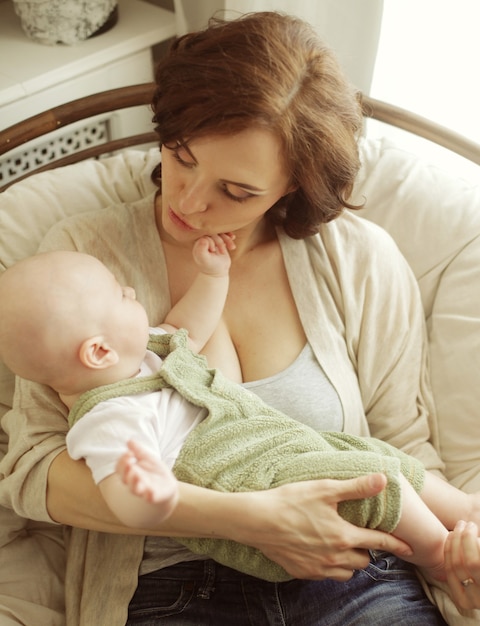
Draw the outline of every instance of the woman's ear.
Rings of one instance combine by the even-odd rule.
[[[96,336],[85,340],[81,345],[79,351],[79,359],[84,366],[93,369],[105,369],[118,363],[119,359],[118,353],[106,343],[104,337],[100,336]]]

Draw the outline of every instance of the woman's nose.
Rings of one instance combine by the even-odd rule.
[[[208,207],[207,191],[204,185],[196,183],[184,187],[180,194],[178,205],[179,210],[182,214],[187,215],[205,211]]]

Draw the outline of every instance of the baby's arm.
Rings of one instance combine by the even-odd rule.
[[[99,483],[100,490],[107,504],[120,521],[127,526],[134,528],[155,528],[173,512],[178,501],[178,483],[171,471],[161,460],[156,458],[143,447],[136,443],[129,441],[128,446],[129,450],[122,455],[117,463],[116,472],[107,477]]]
[[[480,526],[480,493],[467,494],[434,474],[427,472],[425,478],[424,488],[420,494],[423,500],[427,505],[442,522],[449,531],[453,530],[459,520],[471,521]]]
[[[116,467],[115,480],[123,489],[129,493],[130,499],[129,505],[132,511],[120,518],[126,524],[134,527],[149,528],[158,527],[159,521],[166,518],[169,513],[165,514],[166,507],[170,507],[169,512],[173,511],[177,498],[177,486],[172,484],[172,479],[177,483],[171,472],[160,459],[156,457],[138,443],[131,440],[128,444],[128,451],[121,456]]]
[[[218,235],[202,237],[195,242],[192,253],[199,272],[189,289],[170,311],[160,327],[169,332],[173,332],[179,328],[187,328],[189,335],[189,346],[193,351],[198,352],[203,348],[215,330],[221,318],[227,295],[229,283],[229,270],[231,262],[229,252],[235,248],[234,235],[230,233],[224,233]]]

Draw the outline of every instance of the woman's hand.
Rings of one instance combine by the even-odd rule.
[[[349,480],[327,480],[309,481],[287,485],[268,491],[255,494],[258,499],[258,508],[253,512],[256,516],[260,510],[264,511],[268,500],[271,511],[269,516],[257,521],[255,535],[231,537],[236,540],[256,547],[268,557],[281,565],[295,578],[314,579],[330,578],[340,581],[350,580],[354,570],[366,567],[370,561],[368,549],[389,551],[401,557],[411,555],[411,548],[391,535],[378,531],[356,527],[342,519],[337,512],[337,505],[340,501],[370,497],[382,491],[386,485],[386,478],[381,473]],[[243,516],[244,522],[246,517],[250,511],[246,510]],[[251,527],[247,522],[244,527]]]
[[[458,607],[464,609],[473,609],[480,608],[480,541],[478,537],[478,526],[472,522],[459,521],[453,531],[449,533],[445,546],[445,566],[448,584],[452,593],[453,600]]]

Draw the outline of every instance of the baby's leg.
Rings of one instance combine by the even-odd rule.
[[[406,479],[401,474],[400,481],[402,489],[402,510],[399,524],[392,534],[408,543],[413,551],[413,555],[405,559],[428,571],[436,580],[445,580],[444,561],[444,547],[448,532],[444,525],[428,507]]]
[[[455,487],[432,473],[427,472],[425,476],[424,488],[420,494],[422,499],[433,513],[441,520],[448,530],[453,530],[459,520],[471,521],[480,526],[480,492],[468,494]]]

